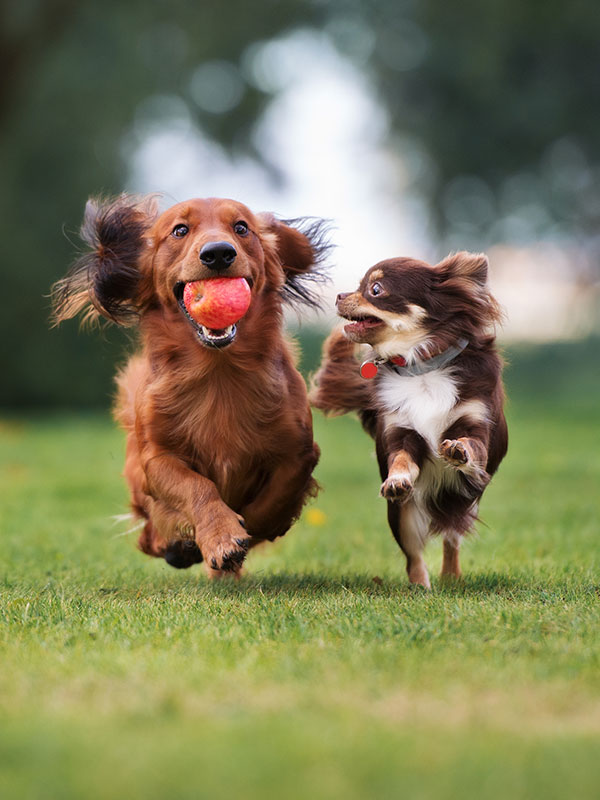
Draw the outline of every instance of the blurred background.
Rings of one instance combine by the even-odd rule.
[[[582,363],[590,370],[597,349],[600,265],[600,16],[592,0],[485,0],[450,4],[425,0],[268,0],[219,2],[88,0],[1,0],[0,237],[3,249],[0,406],[9,410],[108,406],[115,364],[133,344],[132,334],[107,328],[102,335],[79,334],[76,322],[49,331],[49,287],[66,271],[78,247],[77,231],[87,196],[100,193],[162,192],[164,206],[195,196],[232,196],[256,210],[271,210],[284,217],[320,215],[333,221],[332,298],[337,291],[352,289],[368,266],[383,258],[406,254],[436,262],[452,249],[487,250],[492,264],[492,286],[509,314],[502,340],[510,346],[546,343],[541,363],[548,364],[548,351],[571,363],[567,342],[581,341]],[[328,311],[302,325],[306,371],[316,364],[320,342],[334,315]],[[552,366],[536,371],[530,354],[523,375],[561,381]]]

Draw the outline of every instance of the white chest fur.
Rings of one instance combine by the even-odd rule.
[[[445,368],[415,377],[401,376],[391,370],[379,379],[378,388],[378,396],[385,415],[386,425],[391,425],[409,428],[416,431],[426,440],[435,455],[438,451],[441,435],[457,416],[454,411],[458,397],[456,383],[452,376],[452,368]]]

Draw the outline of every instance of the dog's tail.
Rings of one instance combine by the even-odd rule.
[[[335,329],[324,342],[322,365],[312,379],[309,397],[312,405],[325,413],[333,416],[351,412],[357,412],[365,429],[372,434],[375,422],[376,407],[374,395],[370,382],[362,378],[359,371],[360,364],[356,356],[356,345],[347,339],[340,329]]]

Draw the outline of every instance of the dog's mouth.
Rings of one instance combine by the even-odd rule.
[[[221,329],[212,329],[199,324],[189,313],[185,305],[183,297],[184,294],[185,282],[178,282],[175,286],[173,291],[179,307],[184,316],[194,329],[201,344],[209,348],[222,349],[227,347],[232,344],[236,337],[237,333],[237,325],[233,324]],[[252,283],[251,279],[247,279],[248,284],[252,287]]]
[[[350,322],[344,326],[344,331],[348,334],[356,336],[360,336],[386,324],[384,321],[372,315],[360,314],[353,315],[347,314],[341,315]]]

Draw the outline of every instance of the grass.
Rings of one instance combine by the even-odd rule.
[[[598,422],[599,381],[586,366],[572,371],[560,387],[546,383],[539,356],[516,352],[509,376],[511,451],[483,501],[481,533],[464,544],[464,581],[451,587],[435,582],[431,594],[407,587],[401,556],[386,527],[371,444],[353,419],[316,420],[316,433],[324,454],[317,474],[324,490],[290,535],[250,556],[246,577],[237,584],[208,584],[200,568],[180,573],[135,551],[133,535],[109,518],[124,511],[127,495],[120,478],[124,441],[105,416],[8,418],[0,425],[3,554],[0,587],[0,791],[2,798],[222,798],[238,793],[246,798],[334,798],[597,797],[599,781],[600,671],[598,556],[600,449]],[[427,552],[432,574],[440,568],[440,545],[434,541]]]

